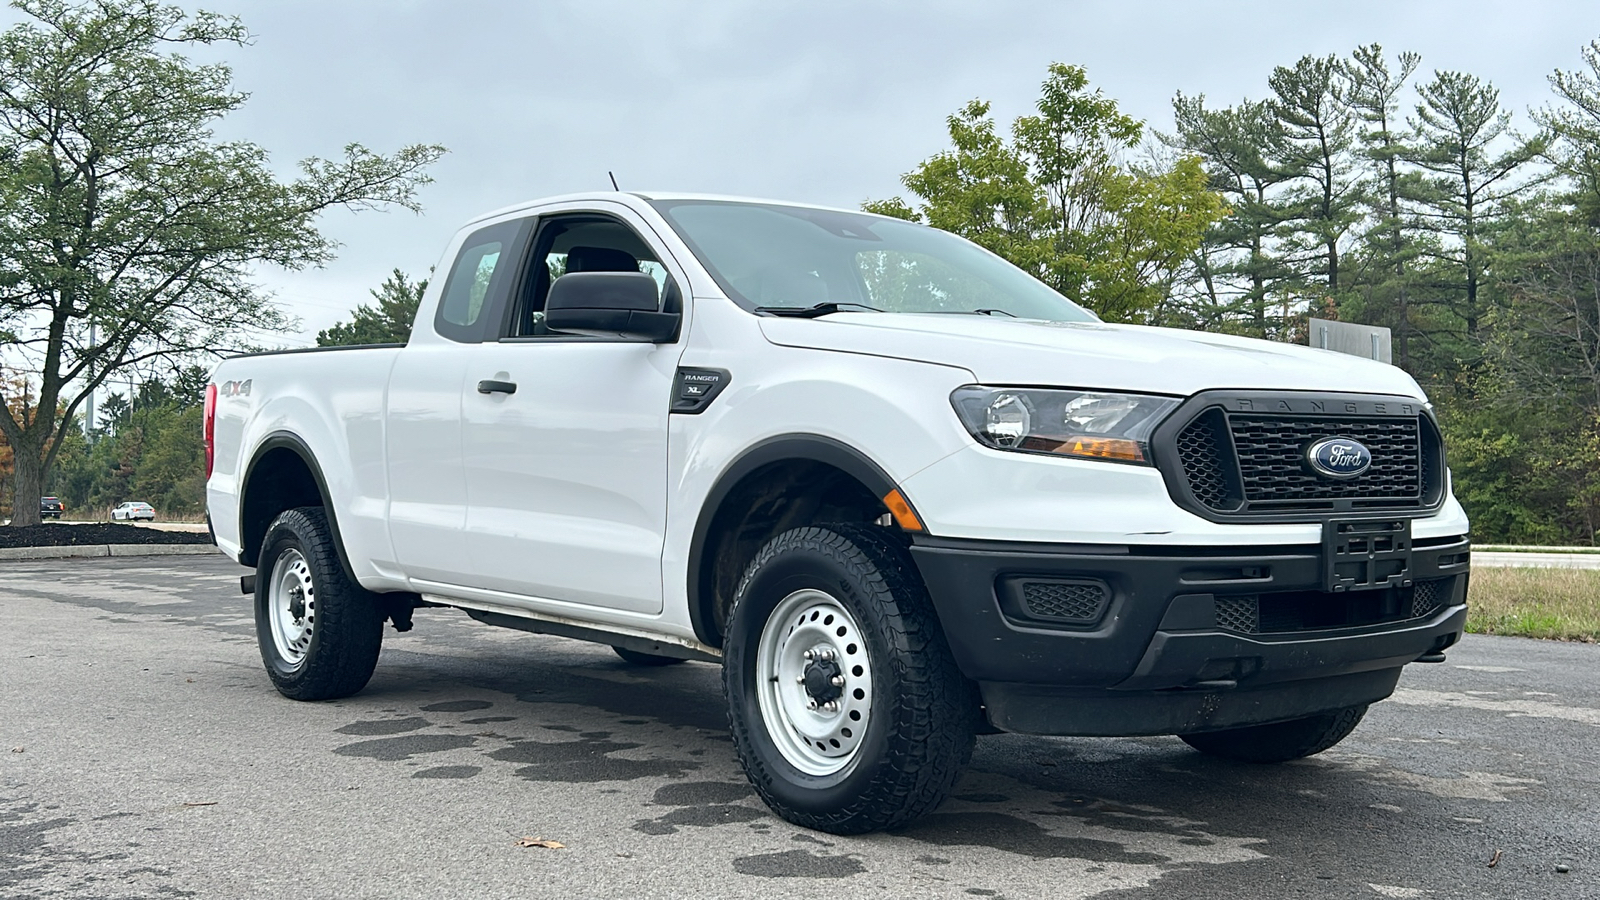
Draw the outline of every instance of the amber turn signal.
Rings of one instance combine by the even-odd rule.
[[[893,489],[881,499],[896,523],[903,530],[909,532],[925,532],[925,527],[914,510],[898,489]]]

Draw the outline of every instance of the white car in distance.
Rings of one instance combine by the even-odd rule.
[[[133,521],[142,519],[148,521],[153,521],[155,517],[155,510],[150,504],[143,502],[131,501],[120,504],[112,510],[111,517],[113,521]]]

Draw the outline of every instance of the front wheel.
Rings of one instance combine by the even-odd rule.
[[[381,647],[384,617],[376,597],[345,575],[323,509],[306,507],[282,512],[267,529],[258,561],[255,600],[255,614],[259,648],[270,677],[281,694],[295,700],[325,700],[349,696],[361,690],[373,674]]]
[[[1283,722],[1178,736],[1195,749],[1208,754],[1239,761],[1258,763],[1278,763],[1311,756],[1331,748],[1350,734],[1362,719],[1368,707],[1362,705]]]
[[[797,528],[777,536],[760,551],[737,588],[724,647],[724,686],[739,759],[753,786],[775,813],[798,825],[838,834],[857,834],[900,826],[934,809],[953,787],[971,757],[979,707],[975,686],[958,671],[924,588],[905,549],[874,528],[855,524]]]

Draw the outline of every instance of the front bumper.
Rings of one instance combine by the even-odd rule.
[[[1319,547],[1201,548],[1028,544],[915,537],[911,548],[959,667],[980,686],[991,722],[1002,730],[1047,734],[1118,735],[1183,733],[1288,719],[1381,699],[1393,691],[1401,666],[1454,644],[1464,629],[1469,561],[1465,537],[1429,541],[1412,552],[1411,575],[1439,597],[1422,615],[1410,615],[1411,589],[1322,594],[1323,562]],[[1095,620],[1076,625],[1038,621],[1019,611],[1013,585],[1028,578],[1104,585],[1106,600]],[[1262,598],[1255,629],[1242,631],[1227,611],[1250,598]],[[1349,605],[1349,617],[1332,624],[1324,611]],[[1267,610],[1298,609],[1298,616],[1268,615]]]

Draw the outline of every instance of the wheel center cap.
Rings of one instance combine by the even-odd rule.
[[[836,699],[842,695],[842,688],[834,683],[835,678],[842,676],[842,671],[835,660],[814,660],[807,665],[804,671],[804,687],[808,695],[820,705]]]
[[[296,587],[290,591],[289,604],[289,611],[294,621],[298,622],[304,618],[305,612],[304,596],[302,588]]]

